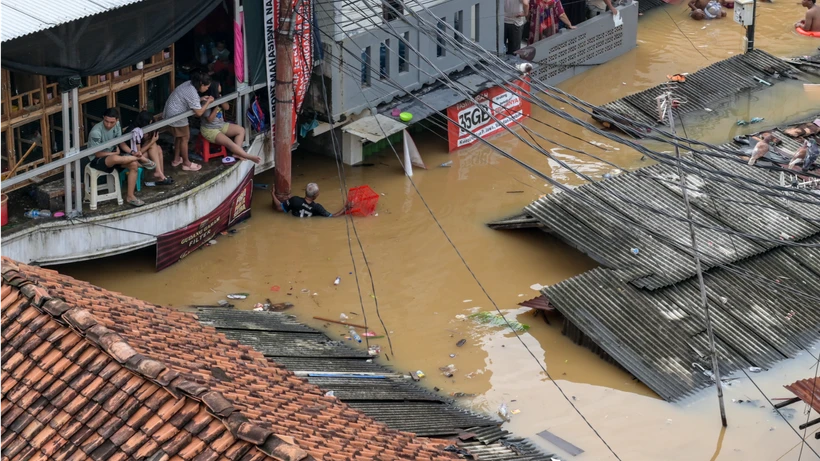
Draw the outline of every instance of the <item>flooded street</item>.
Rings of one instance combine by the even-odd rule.
[[[348,187],[366,184],[381,194],[377,216],[355,219],[356,230],[367,257],[366,267],[353,230],[349,241],[343,219],[299,219],[272,212],[269,193],[255,190],[252,219],[238,226],[239,233],[218,237],[218,244],[193,253],[182,262],[156,274],[153,249],[90,262],[58,267],[63,273],[132,296],[163,305],[214,304],[230,292],[249,292],[250,298],[235,303],[243,310],[265,300],[294,303],[290,312],[301,321],[341,338],[346,328],[312,319],[316,316],[337,319],[344,312],[352,323],[365,324],[378,335],[390,334],[392,354],[386,338],[374,340],[400,372],[422,370],[427,376],[422,383],[448,394],[459,392],[477,395],[458,399],[465,407],[493,414],[502,402],[518,412],[504,427],[553,451],[557,450],[534,434],[546,429],[586,451],[573,459],[590,460],[615,459],[535,362],[539,361],[623,461],[688,460],[798,460],[799,438],[771,409],[765,399],[743,375],[725,390],[729,427],[722,435],[714,388],[672,405],[663,401],[627,373],[562,336],[560,322],[548,324],[517,304],[538,295],[532,284],[552,285],[596,266],[593,261],[540,231],[493,231],[485,223],[519,212],[526,204],[554,189],[482,144],[448,155],[446,141],[431,133],[413,135],[429,171],[417,171],[413,179],[436,222],[389,149],[368,160],[373,166],[344,169]],[[649,11],[639,22],[638,49],[562,84],[560,88],[598,105],[664,82],[667,74],[690,72],[743,51],[743,28],[730,20],[699,22],[688,19],[685,3]],[[689,137],[723,143],[733,136],[817,112],[820,100],[804,96],[802,84],[787,82],[761,92],[684,117]],[[794,2],[758,3],[757,46],[779,57],[812,54],[820,41],[796,34],[791,25],[806,11]],[[594,154],[629,170],[646,164],[637,153],[533,108],[534,117],[580,138],[606,144],[596,147],[529,120],[526,125],[558,143]],[[343,203],[336,166],[332,158],[298,152],[293,158],[293,194],[301,195],[305,183],[318,182],[322,192],[318,202],[335,212]],[[752,378],[769,397],[791,397],[782,385],[810,376],[814,362],[806,353]],[[492,143],[567,185],[582,184],[579,177],[521,143],[510,133],[493,138]],[[495,309],[469,271],[508,317],[531,327],[518,338],[506,328],[483,325],[456,316]],[[596,179],[613,170],[611,166],[542,141],[556,156]],[[764,124],[736,128],[735,120],[766,117]],[[795,422],[806,419],[801,403],[790,410]],[[452,363],[458,371],[446,379],[438,369]],[[364,314],[351,262],[351,246],[355,258]],[[272,183],[272,171],[254,181]],[[807,447],[801,459],[818,459]],[[450,244],[447,235],[466,261],[468,269]],[[810,446],[820,447],[809,432]],[[437,166],[452,159],[450,169]]]

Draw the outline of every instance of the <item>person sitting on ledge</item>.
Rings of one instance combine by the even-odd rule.
[[[721,4],[714,0],[709,0],[703,8],[699,8],[700,4],[702,4],[704,0],[692,0],[689,4],[691,11],[689,16],[696,20],[713,19],[720,19],[725,17],[726,13]]]
[[[164,175],[164,160],[162,148],[157,143],[159,136],[159,132],[155,131],[146,135],[142,130],[153,122],[153,118],[148,111],[141,111],[130,125],[126,128],[125,133],[131,133],[132,137],[130,143],[124,142],[119,145],[122,152],[130,152],[133,156],[137,153],[141,154],[143,158],[146,157],[156,164],[154,171],[155,185],[170,185],[174,182],[172,178]]]
[[[151,171],[156,168],[156,164],[139,152],[124,155],[120,153],[119,146],[114,146],[109,150],[105,150],[95,153],[89,165],[96,170],[111,174],[116,170],[118,175],[119,171],[128,170],[127,176],[126,199],[127,203],[135,207],[142,207],[145,203],[134,196],[139,166]],[[88,147],[91,148],[103,144],[123,135],[119,121],[119,112],[113,108],[108,108],[104,113],[102,122],[95,125],[91,130],[88,137]]]
[[[283,202],[280,202],[276,197],[274,191],[271,192],[275,211],[282,211],[286,213],[290,212],[294,216],[302,218],[315,216],[330,217],[336,217],[344,214],[348,208],[347,204],[339,211],[335,213],[330,213],[321,205],[315,201],[319,194],[319,186],[315,183],[308,183],[305,189],[305,198],[297,197],[291,197]]]
[[[806,32],[820,32],[820,8],[816,4],[816,0],[802,0],[802,6],[808,9],[806,13],[805,18],[795,23],[794,27],[801,29]]]
[[[261,163],[260,157],[251,155],[241,149],[245,134],[245,128],[225,121],[223,111],[229,109],[230,105],[225,103],[206,109],[201,118],[200,133],[205,139],[214,144],[225,146],[232,155],[241,159],[249,160],[257,164]],[[221,85],[215,82],[211,85],[209,90],[211,101],[216,99],[221,96]],[[207,101],[204,96],[202,100],[203,104]]]

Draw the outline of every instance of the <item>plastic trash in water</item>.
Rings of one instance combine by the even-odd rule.
[[[761,122],[766,119],[759,117],[753,117],[749,122],[749,123],[753,123],[752,124]]]
[[[360,343],[362,342],[362,339],[355,330],[356,329],[351,328],[349,331],[350,336],[357,342]]]
[[[638,255],[640,251],[639,248],[633,248],[630,250],[632,254],[637,255]]]
[[[425,377],[426,375],[420,370],[419,370],[415,372],[415,376],[419,379],[421,379]]]
[[[217,303],[219,306],[224,307],[228,306],[229,305],[228,301],[224,300],[219,300]]]
[[[344,322],[344,321],[348,320],[348,316],[344,313],[341,313],[339,317],[341,319],[339,320]]]
[[[498,415],[505,421],[509,422],[510,420],[510,414],[507,406],[506,403],[503,403],[499,406],[498,411]]]
[[[754,373],[758,373],[762,371],[762,368],[753,366],[751,367],[749,367],[749,371]]]
[[[227,297],[230,299],[245,299],[250,295],[247,293],[232,293],[227,295]]]
[[[743,126],[748,124],[749,123],[744,120],[738,120],[736,123],[737,126]]]
[[[326,391],[325,396],[331,397],[335,397],[335,395],[334,391],[333,392],[332,390],[327,392]]]
[[[453,160],[445,162],[441,164],[440,163],[440,167],[451,167],[453,164]]]
[[[341,281],[341,278],[337,276],[334,282],[334,285],[339,285]]]
[[[460,339],[456,344],[457,347],[462,347],[467,342],[466,339]]]
[[[605,173],[603,176],[604,179],[611,179],[613,177],[611,173]]]
[[[376,356],[380,354],[381,350],[379,345],[371,345],[368,349],[368,354],[371,356]]]

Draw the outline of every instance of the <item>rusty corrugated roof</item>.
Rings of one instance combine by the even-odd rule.
[[[550,304],[548,299],[543,295],[538,296],[538,297],[528,300],[519,303],[520,306],[528,307],[544,311],[553,311],[554,307]]]
[[[815,411],[820,412],[820,378],[810,378],[808,379],[800,380],[788,385],[783,386],[807,404],[810,404]]]

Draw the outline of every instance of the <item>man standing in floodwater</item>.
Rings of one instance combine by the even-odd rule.
[[[799,28],[806,32],[820,32],[820,8],[816,4],[816,0],[802,0],[802,6],[808,9],[806,13],[805,18],[794,24],[795,28]]]
[[[336,217],[342,215],[346,211],[347,206],[343,207],[340,211],[333,213],[328,212],[323,206],[315,201],[319,194],[319,186],[315,183],[310,183],[306,186],[304,198],[296,196],[290,198],[281,203],[276,197],[273,191],[271,193],[275,211],[289,212],[294,216],[302,218],[315,216],[330,217]]]

